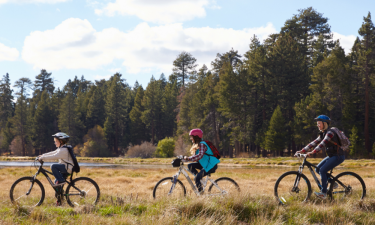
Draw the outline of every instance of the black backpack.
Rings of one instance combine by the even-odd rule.
[[[66,145],[65,147],[67,148],[72,159],[73,163],[73,165],[69,163],[67,163],[73,166],[72,170],[72,174],[74,172],[79,173],[80,171],[80,167],[78,163],[77,159],[74,153],[73,154],[73,149],[71,145]]]

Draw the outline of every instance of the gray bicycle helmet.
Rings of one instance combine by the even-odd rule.
[[[70,136],[65,133],[61,132],[59,132],[51,136],[58,138],[59,140],[63,140],[67,142],[69,140]]]

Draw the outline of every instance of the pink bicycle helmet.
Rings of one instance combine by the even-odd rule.
[[[203,136],[203,131],[201,129],[197,128],[196,129],[192,129],[189,133],[189,135],[198,136],[200,138],[204,137]]]

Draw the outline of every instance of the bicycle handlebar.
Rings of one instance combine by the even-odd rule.
[[[307,158],[307,154],[296,153],[295,156],[299,158]]]

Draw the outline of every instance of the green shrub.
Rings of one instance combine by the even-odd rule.
[[[156,149],[155,156],[157,157],[166,158],[173,157],[174,153],[175,145],[175,140],[174,142],[173,138],[168,138],[168,137],[164,139],[159,141],[157,147],[157,151]]]

